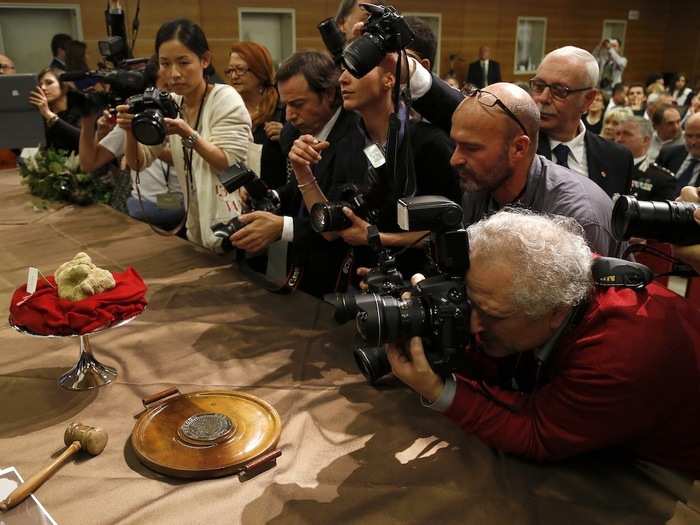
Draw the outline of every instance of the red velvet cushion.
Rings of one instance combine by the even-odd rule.
[[[88,297],[80,301],[74,302],[59,298],[53,276],[48,277],[51,286],[43,278],[39,280],[36,292],[28,299],[22,303],[27,294],[25,284],[14,292],[10,307],[11,320],[14,324],[35,334],[44,335],[65,335],[86,334],[101,328],[108,327],[142,312],[147,302],[145,298],[147,286],[137,272],[132,267],[123,272],[112,272],[117,285],[113,289]]]

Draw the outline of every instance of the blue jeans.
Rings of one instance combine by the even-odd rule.
[[[144,222],[148,222],[160,228],[170,230],[177,226],[182,219],[185,212],[185,209],[163,209],[158,207],[156,203],[142,198],[143,208],[143,212],[138,198],[131,196],[127,200],[127,209],[131,217]]]

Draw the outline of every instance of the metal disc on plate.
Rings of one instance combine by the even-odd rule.
[[[238,471],[247,463],[273,449],[276,445],[281,432],[281,421],[275,409],[265,401],[249,394],[225,391],[205,391],[179,395],[145,412],[138,420],[132,433],[131,440],[134,450],[141,461],[154,470],[172,476],[188,478],[207,478],[227,475]]]

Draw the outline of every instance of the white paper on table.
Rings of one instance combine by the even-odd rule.
[[[0,512],[0,525],[57,525],[56,521],[51,517],[36,497],[32,494],[28,498],[11,510],[4,512]],[[9,467],[4,469],[0,469],[0,501],[3,500],[24,481],[15,467]]]

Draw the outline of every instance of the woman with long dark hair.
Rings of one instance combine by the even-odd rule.
[[[80,114],[73,108],[69,107],[67,94],[69,87],[59,79],[61,73],[47,67],[38,74],[38,85],[30,95],[29,102],[35,106],[45,121],[46,131],[46,147],[51,148],[77,152],[79,148],[80,126]]]
[[[215,251],[223,251],[222,241],[213,235],[211,228],[216,223],[227,222],[241,213],[243,203],[239,190],[229,195],[219,181],[218,174],[237,162],[244,161],[252,138],[250,117],[239,94],[231,86],[219,84],[212,85],[207,82],[206,74],[211,62],[211,54],[206,37],[198,25],[186,19],[178,19],[161,25],[156,37],[155,50],[159,60],[160,73],[176,103],[180,105],[180,117],[164,119],[168,136],[164,144],[157,146],[146,146],[137,142],[131,127],[133,117],[127,105],[118,106],[117,124],[127,131],[125,153],[130,168],[140,170],[152,163],[167,142],[170,146],[174,165],[186,198],[188,239]]]
[[[242,97],[252,120],[254,143],[262,145],[260,175],[270,187],[276,188],[286,183],[286,158],[283,154],[279,143],[280,133],[285,121],[283,108],[279,103],[279,96],[276,89],[271,55],[266,47],[254,42],[239,42],[232,46],[226,75],[229,83]]]

